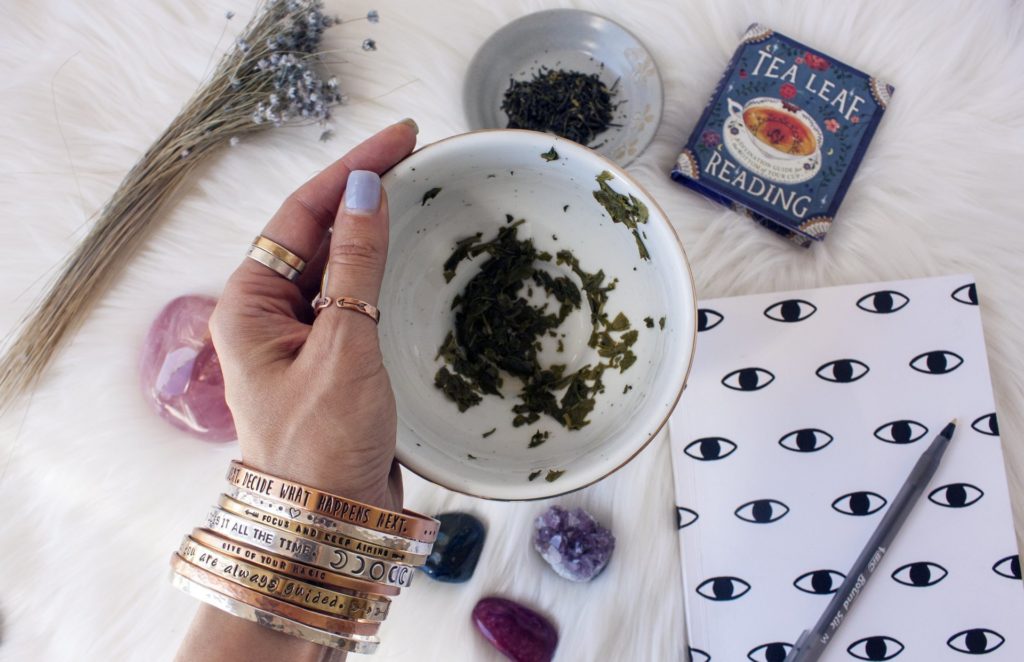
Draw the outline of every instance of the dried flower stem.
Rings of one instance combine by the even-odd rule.
[[[80,326],[86,315],[135,252],[155,229],[162,210],[193,168],[234,137],[293,122],[326,122],[332,106],[343,101],[334,78],[324,81],[316,71],[322,33],[337,21],[323,14],[321,0],[269,0],[261,4],[235,45],[223,56],[214,73],[126,175],[82,243],[73,252],[46,293],[14,332],[0,361],[0,413],[7,409],[17,397],[33,387],[65,338]]]

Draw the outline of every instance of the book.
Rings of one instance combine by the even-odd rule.
[[[780,662],[802,631],[815,623],[926,445],[955,416],[961,423],[940,467],[821,660],[957,660],[965,654],[986,654],[990,660],[1024,660],[1024,590],[979,310],[978,291],[972,277],[963,275],[707,300],[700,303],[697,352],[688,387],[669,423],[691,660]]]
[[[803,247],[824,239],[893,93],[893,86],[761,24],[749,26],[671,172],[672,178],[711,199],[731,207]]]

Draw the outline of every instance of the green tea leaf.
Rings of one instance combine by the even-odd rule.
[[[553,482],[562,476],[565,472],[565,470],[549,470],[544,478],[548,483]]]
[[[528,447],[533,448],[542,444],[549,438],[550,434],[548,431],[543,431],[538,430],[531,438]]]
[[[428,201],[434,198],[442,191],[442,187],[435,187],[424,193],[421,203],[421,206],[425,206]]]
[[[649,211],[644,203],[631,194],[627,195],[615,191],[608,183],[614,177],[609,171],[602,171],[596,178],[599,189],[593,192],[593,196],[605,209],[613,222],[620,223],[629,228],[635,239],[641,259],[650,261],[650,255],[640,235],[638,224],[646,224],[649,217]]]
[[[541,154],[542,158],[549,162],[554,161],[559,159],[559,156],[553,145],[549,151]]]

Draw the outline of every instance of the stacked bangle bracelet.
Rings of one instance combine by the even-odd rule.
[[[298,507],[312,510],[319,514],[381,532],[432,544],[436,538],[439,523],[432,518],[407,510],[397,513],[352,500],[258,471],[245,466],[239,462],[232,461],[227,477],[229,483],[269,497],[290,503]]]
[[[437,533],[438,521],[408,510],[396,513],[249,468],[239,462],[232,462],[227,476],[229,487],[210,511],[205,528],[197,528],[184,537],[178,551],[171,557],[172,583],[184,592],[220,609],[272,629],[325,646],[354,653],[373,653],[379,644],[375,634],[391,609],[391,598],[410,585],[415,568],[425,562]]]

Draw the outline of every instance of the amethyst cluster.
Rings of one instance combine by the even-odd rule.
[[[559,506],[553,506],[535,519],[534,547],[551,566],[558,575],[575,582],[587,582],[601,573],[610,560],[615,544],[615,539],[611,531],[604,527],[582,508],[567,510]]]

